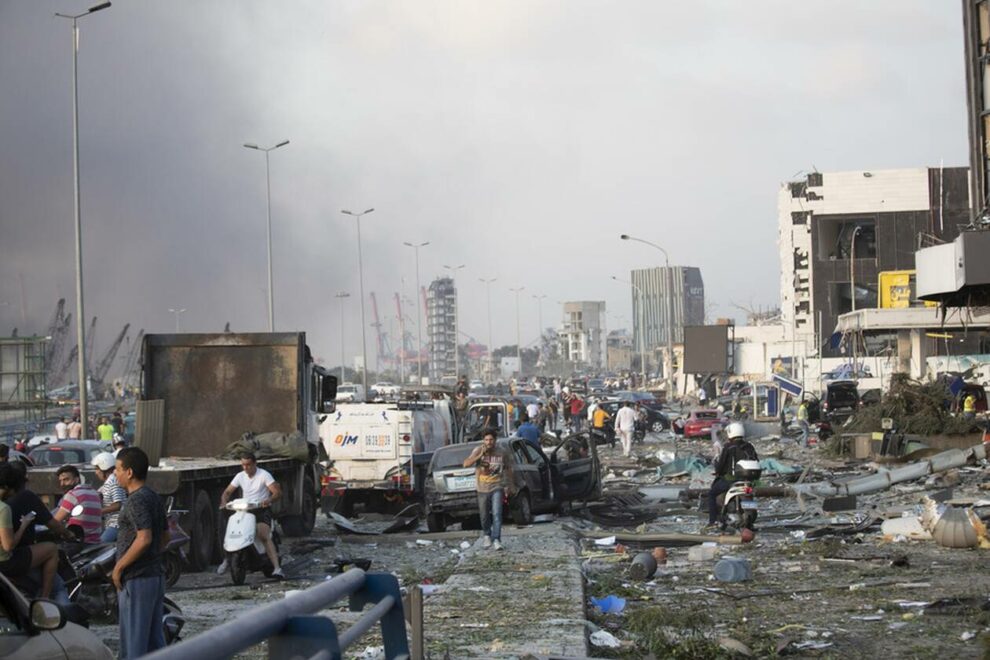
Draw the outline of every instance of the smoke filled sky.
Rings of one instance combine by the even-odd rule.
[[[97,355],[127,322],[153,333],[174,330],[173,308],[184,308],[182,331],[261,331],[267,328],[265,158],[241,144],[292,142],[270,154],[276,328],[307,331],[315,355],[339,364],[340,320],[335,293],[346,290],[344,326],[348,364],[361,349],[355,221],[339,211],[377,209],[362,221],[365,290],[376,294],[383,328],[397,334],[394,292],[414,298],[416,261],[404,242],[431,242],[419,252],[422,285],[457,264],[462,333],[487,344],[486,278],[497,277],[491,287],[494,344],[516,343],[515,301],[509,287],[525,286],[520,298],[523,345],[537,338],[539,294],[544,326],[558,325],[563,300],[606,300],[609,328],[630,327],[631,291],[609,277],[663,263],[658,251],[617,239],[624,232],[664,245],[675,264],[701,267],[712,316],[743,316],[737,308],[779,305],[776,196],[780,183],[802,172],[966,164],[965,97],[960,3],[922,0],[756,1],[427,1],[117,1],[110,9],[80,19],[79,84],[82,219],[86,316],[98,315]],[[0,0],[0,335],[43,333],[59,296],[75,306],[72,156],[71,25],[53,12],[80,13],[97,1]],[[374,367],[374,329],[368,328],[369,359]]]

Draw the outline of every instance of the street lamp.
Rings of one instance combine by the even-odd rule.
[[[459,354],[458,346],[459,336],[459,303],[456,297],[456,279],[455,282],[455,318],[454,341],[455,367],[455,377],[459,377],[460,373]],[[455,266],[443,265],[444,268],[451,271],[452,277],[456,277],[456,272],[465,267],[465,263]]]
[[[519,376],[521,381],[523,373],[521,357],[521,340],[520,317],[519,295],[526,287],[519,287],[517,288],[510,288],[509,290],[515,293],[516,302],[517,332],[517,359],[519,371]]]
[[[857,225],[852,234],[850,242],[850,281],[851,311],[856,312],[855,272],[855,240],[862,227]],[[858,358],[857,354],[858,344],[858,337],[855,332],[852,336],[852,354],[853,362],[852,366],[853,380],[858,381]],[[792,356],[792,375],[796,375],[796,356]]]
[[[272,258],[272,239],[271,216],[270,189],[270,172],[269,153],[274,150],[289,144],[289,140],[285,140],[271,147],[264,148],[252,143],[246,143],[242,146],[265,153],[266,173],[267,219],[267,254],[268,276],[268,310],[269,332],[274,332],[274,312],[273,289]]]
[[[176,309],[178,308],[168,308],[170,313],[174,314],[175,318],[175,332],[179,333],[180,329],[179,324],[179,315],[187,311],[187,308]]]
[[[489,365],[490,369],[489,374],[489,378],[494,377],[494,349],[492,335],[492,325],[491,304],[490,285],[498,279],[496,278],[488,278],[490,279],[479,278],[479,281],[486,284],[488,321],[488,337]]]
[[[88,395],[85,341],[82,258],[81,235],[81,210],[79,156],[78,70],[78,50],[79,40],[78,19],[110,7],[112,2],[105,2],[94,6],[82,13],[74,15],[56,13],[55,16],[72,20],[73,59],[72,68],[73,102],[73,158],[76,282],[76,329],[78,349],[77,363],[78,371],[80,420],[85,426],[88,422]]]
[[[615,276],[611,276],[612,279],[618,282],[630,285],[639,297],[639,323],[640,327],[639,340],[640,347],[641,368],[644,384],[645,386],[646,378],[645,343],[644,302],[644,295],[642,289],[630,281],[623,280]]]
[[[538,360],[539,362],[542,357],[542,350],[543,344],[542,340],[543,336],[542,304],[542,300],[548,297],[544,294],[535,295],[535,294],[531,297],[536,300],[538,304]],[[540,373],[543,373],[541,369]]]
[[[364,211],[359,213],[355,213],[348,210],[341,210],[343,214],[354,217],[356,221],[359,268],[360,301],[361,317],[362,357],[362,380],[365,396],[367,396],[368,390],[367,363],[366,341],[364,289],[363,286],[363,267],[361,241],[360,222],[362,217],[374,211],[374,208],[369,208]]]
[[[665,370],[668,382],[668,400],[673,400],[674,390],[673,363],[674,365],[673,340],[674,316],[673,294],[674,281],[668,253],[663,247],[651,242],[622,233],[619,237],[623,240],[630,240],[646,244],[658,250],[664,255],[667,274],[668,293],[667,300],[668,322],[666,330],[667,340],[667,349],[669,368]]]
[[[419,248],[429,245],[429,240],[421,243],[415,244],[408,242],[404,242],[404,245],[413,249],[415,253],[416,271],[416,282],[417,336],[417,358],[419,385],[422,385],[423,378],[422,373],[422,346],[423,348],[421,333],[421,299],[419,271]]]
[[[340,301],[340,384],[344,385],[344,298],[350,298],[352,295],[344,291],[339,291],[332,296]],[[367,390],[365,390],[365,396],[369,395],[368,394]]]

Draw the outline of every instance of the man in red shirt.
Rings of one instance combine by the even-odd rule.
[[[65,493],[61,500],[58,510],[54,513],[54,518],[68,527],[79,526],[83,532],[83,542],[89,544],[99,544],[102,531],[102,501],[99,493],[87,484],[82,483],[80,475],[76,467],[71,465],[64,465],[57,470],[58,481]],[[72,510],[78,505],[82,505],[83,509],[81,514],[77,516],[72,516]]]
[[[581,424],[583,415],[581,414],[585,406],[584,402],[579,395],[573,394],[569,404],[570,408],[571,420],[573,424],[573,431],[578,433],[581,429]]]

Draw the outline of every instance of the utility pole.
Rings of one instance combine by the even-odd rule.
[[[350,297],[350,294],[346,292],[341,291],[335,294],[335,296],[339,301],[340,329],[341,364],[340,369],[340,382],[342,385],[345,381],[344,368],[345,370],[345,358],[344,325],[344,316],[343,307],[344,299]]]

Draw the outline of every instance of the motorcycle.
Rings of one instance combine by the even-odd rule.
[[[267,555],[265,545],[256,537],[256,516],[254,512],[261,508],[258,502],[250,502],[242,498],[231,501],[225,505],[226,509],[233,512],[227,521],[223,545],[226,556],[233,585],[243,585],[248,572],[260,571],[267,577],[273,577],[274,567]],[[274,524],[271,531],[272,540],[278,553],[280,537]]]
[[[591,428],[591,436],[596,446],[601,446],[607,444],[614,449],[617,439],[614,429],[607,425],[604,428]]]
[[[745,529],[754,530],[758,511],[758,506],[754,493],[754,484],[762,474],[759,461],[755,460],[741,460],[736,463],[733,476],[735,480],[726,493],[717,498],[720,503],[720,513],[718,519],[723,531],[728,527],[732,527],[738,530]]]
[[[181,576],[183,566],[187,560],[187,550],[190,537],[181,527],[179,523],[179,516],[188,512],[186,511],[173,509],[173,498],[169,497],[166,505],[168,529],[169,536],[163,558],[166,582],[166,587],[173,587]]]

